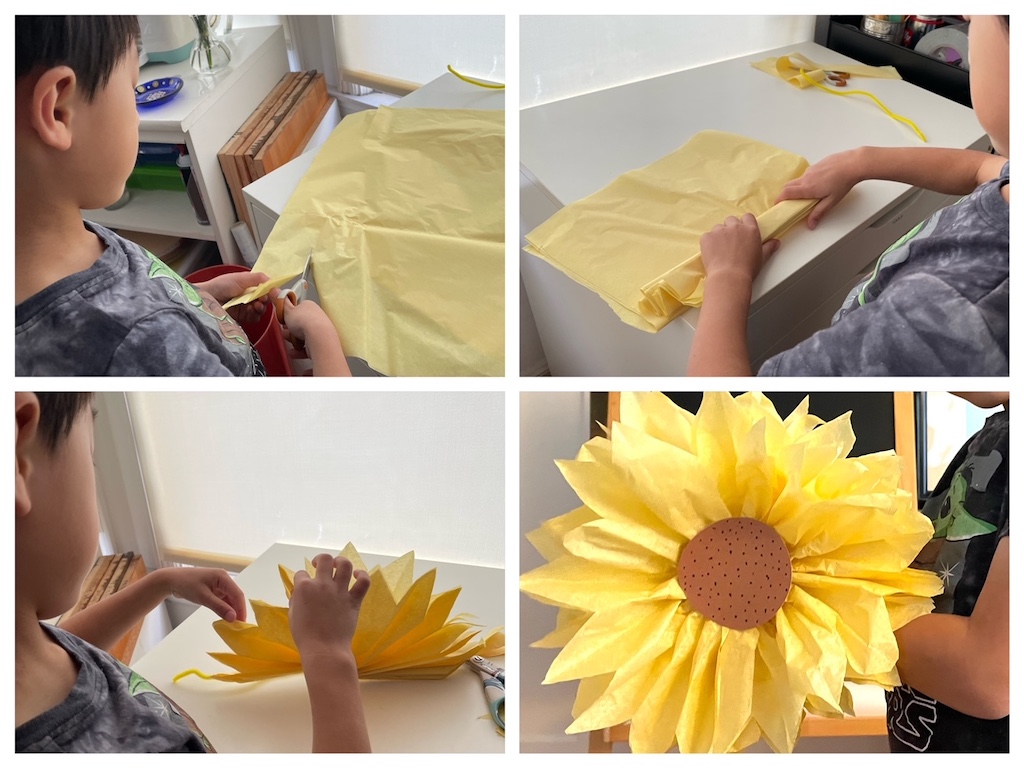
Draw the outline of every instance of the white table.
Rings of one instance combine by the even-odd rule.
[[[207,80],[199,78],[187,61],[171,64],[149,64],[140,69],[140,82],[178,75],[184,82],[182,90],[167,104],[140,109],[139,137],[141,142],[185,144],[192,159],[192,166],[210,222],[209,226],[199,224],[185,192],[132,189],[130,203],[114,211],[103,209],[82,212],[85,218],[105,226],[216,242],[225,264],[242,264],[241,256],[230,230],[236,219],[229,191],[221,170],[217,154],[242,123],[258,106],[289,69],[282,27],[275,26],[238,29],[224,36],[233,56],[229,68]]]
[[[801,155],[813,163],[834,152],[862,145],[893,146],[922,145],[909,129],[889,118],[864,97],[837,97],[812,88],[798,89],[751,67],[749,62],[798,51],[822,65],[854,61],[815,43],[800,43],[535,107],[520,112],[521,226],[523,236],[565,205],[597,191],[625,172],[648,164],[676,149],[699,130],[716,129],[746,135]],[[920,220],[953,199],[892,182],[870,181],[859,185],[813,232],[799,225],[784,236],[782,247],[755,282],[748,336],[754,366],[826,326],[848,290],[884,249]],[[637,330],[620,321],[602,299],[535,256],[521,254],[521,274],[552,375],[684,375],[699,308],[689,310],[656,335]],[[873,92],[893,110],[914,120],[929,138],[928,146],[988,149],[988,140],[971,110],[903,81],[854,79],[853,85]]]
[[[229,651],[211,627],[216,615],[201,607],[132,667],[170,697],[193,718],[219,752],[309,752],[312,738],[310,712],[305,683],[301,674],[256,683],[240,684],[207,681],[191,676],[173,684],[173,676],[192,667],[211,673],[232,671],[207,656],[210,651]],[[441,681],[362,681],[360,686],[372,747],[375,752],[504,752],[505,743],[487,714],[481,679],[465,666]],[[486,631],[504,624],[504,569],[416,560],[416,577],[436,566],[435,594],[461,585],[462,589],[452,613],[473,613]],[[258,598],[279,606],[288,604],[276,566],[283,564],[295,570],[324,549],[276,543],[239,574],[236,580],[248,598]],[[367,566],[382,565],[395,558],[364,555]],[[501,667],[504,659],[493,659]]]

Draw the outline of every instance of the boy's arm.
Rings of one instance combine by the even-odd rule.
[[[352,563],[344,557],[319,554],[312,560],[317,572],[312,578],[304,569],[296,572],[289,608],[289,619],[293,637],[301,658],[309,695],[313,729],[312,752],[371,752],[371,747],[361,700],[357,664],[351,647],[361,603],[369,588],[370,580],[366,571],[353,571]]]
[[[900,651],[898,670],[904,683],[958,711],[982,719],[999,719],[1009,714],[1009,539],[1007,535],[998,545],[981,592],[970,617],[933,613],[914,620],[895,632]]]
[[[138,581],[74,615],[58,626],[99,648],[108,651],[137,623],[165,599],[173,594],[212,609],[221,617],[229,621],[245,619],[245,601],[241,591],[223,570],[209,568],[163,568],[151,572]]]
[[[984,182],[997,177],[1006,161],[1003,157],[972,150],[919,147],[866,147],[831,155],[809,167],[802,176],[787,183],[777,198],[777,202],[788,199],[817,199],[821,200],[807,218],[808,227],[814,229],[821,217],[834,206],[859,182],[870,179],[896,181],[947,194],[967,195]]]
[[[771,240],[763,244],[755,216],[748,214],[741,219],[732,217],[703,236],[701,240],[701,253],[706,273],[703,301],[690,352],[687,374],[691,376],[750,376],[751,370],[747,342],[747,324],[752,292],[752,283],[765,261],[779,248],[779,241]]]
[[[319,305],[312,301],[304,301],[296,304],[286,301],[284,305],[284,323],[293,341],[301,340],[312,363],[314,376],[352,376],[337,331],[327,315]]]
[[[370,752],[371,748],[361,699],[356,661],[350,651],[341,651],[335,656],[303,657],[303,671],[307,685],[312,717],[312,753]]]

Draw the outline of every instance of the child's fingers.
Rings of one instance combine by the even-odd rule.
[[[335,557],[333,562],[335,571],[334,576],[334,581],[347,588],[352,575],[353,567],[352,563],[346,558],[339,555]]]
[[[269,279],[267,275],[263,273],[257,273],[253,272],[245,273],[239,273],[241,282],[247,287],[255,286],[267,281]]]
[[[235,612],[236,620],[240,621],[244,621],[246,617],[246,603],[244,595],[241,589],[230,577],[225,571],[217,574],[213,587],[213,593],[218,597],[224,600]]]
[[[832,208],[832,203],[830,198],[824,198],[812,209],[807,219],[807,227],[812,230],[815,229],[820,219]]]
[[[802,186],[799,182],[788,182],[782,189],[774,202],[777,203],[791,199],[802,199],[803,195],[801,194]]]
[[[762,246],[762,264],[767,262],[768,259],[777,252],[782,243],[776,239],[770,239],[772,240],[765,241]]]
[[[350,595],[359,602],[364,598],[370,586],[370,576],[364,571],[358,570],[354,572],[355,582],[349,590]]]
[[[316,578],[330,579],[333,577],[334,559],[331,555],[324,553],[320,553],[312,560],[313,564],[316,568]]]
[[[237,620],[237,614],[234,608],[225,601],[213,593],[212,590],[207,589],[205,592],[205,599],[204,604],[212,610],[221,618],[226,621],[231,622]]]

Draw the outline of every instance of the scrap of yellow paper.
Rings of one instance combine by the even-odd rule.
[[[432,595],[436,573],[434,569],[414,579],[414,553],[410,552],[385,565],[367,569],[357,550],[350,542],[340,554],[352,562],[354,570],[368,571],[370,586],[362,604],[352,644],[361,679],[440,679],[448,676],[473,655],[499,656],[504,654],[504,630],[497,629],[482,637],[480,629],[463,614],[450,615],[461,588]],[[259,600],[250,600],[256,623],[215,621],[214,629],[234,653],[209,653],[211,657],[234,669],[234,673],[209,674],[193,669],[181,673],[174,680],[193,674],[201,678],[240,683],[301,672],[301,660],[290,631],[287,607],[274,606]],[[279,571],[286,595],[291,598],[295,572],[279,564]],[[316,571],[307,559],[304,569],[312,576]]]
[[[230,300],[222,305],[225,310],[237,305],[248,304],[270,293],[274,288],[278,288],[295,279],[301,272],[274,279],[268,280],[258,285],[249,288],[239,296]]]
[[[779,78],[799,88],[809,87],[814,82],[820,82],[824,80],[828,71],[841,71],[855,77],[867,77],[879,79],[902,79],[898,71],[892,66],[879,67],[853,63],[826,65],[818,64],[798,52],[789,55],[752,62],[752,66],[768,74]],[[800,73],[803,69],[805,77]]]
[[[540,257],[601,296],[624,322],[649,333],[660,330],[688,307],[701,305],[704,274],[699,252],[700,236],[730,216],[757,215],[764,240],[778,236],[809,212],[816,201],[789,201],[773,204],[784,183],[801,175],[809,163],[798,155],[746,137],[718,131],[704,131],[695,135],[683,147],[647,166],[622,175],[597,193],[567,206],[526,236],[528,252]]]
[[[348,116],[332,134],[297,187],[267,241],[254,269],[273,276],[300,272],[312,248],[316,289],[323,307],[337,329],[346,353],[365,359],[372,368],[387,375],[504,375],[504,111],[380,108]]]
[[[823,84],[829,71],[840,71],[852,77],[866,77],[880,79],[902,79],[897,70],[892,66],[880,67],[856,64],[819,65],[801,54],[793,53],[786,56],[767,59],[751,63],[754,67],[799,88],[814,87],[830,94],[841,96],[865,96],[874,102],[887,116],[910,127],[922,141],[927,142],[925,135],[913,121],[892,111],[874,94],[864,90],[831,88]]]

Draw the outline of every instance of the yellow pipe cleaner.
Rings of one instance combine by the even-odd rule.
[[[893,112],[889,109],[875,96],[870,92],[859,90],[841,91],[827,87],[809,77],[803,69],[800,69],[800,74],[810,83],[818,88],[830,93],[841,96],[864,95],[870,98],[889,116],[893,119],[909,126],[920,137],[923,142],[927,143],[927,139],[923,133],[914,122],[907,118]]]
[[[490,83],[466,76],[457,71],[449,64],[447,67],[448,71],[461,80],[480,87],[492,89],[505,89],[506,85],[502,84]]]

